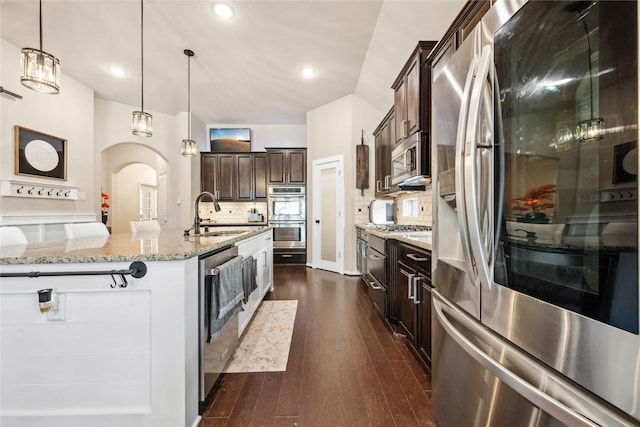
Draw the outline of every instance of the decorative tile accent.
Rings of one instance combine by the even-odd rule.
[[[243,339],[233,355],[226,372],[232,373],[245,372],[268,372],[285,371],[286,369],[298,302],[297,300],[279,300],[277,301],[263,301],[257,311]]]

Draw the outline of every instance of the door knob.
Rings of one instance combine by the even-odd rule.
[[[320,223],[320,220],[315,220],[315,223],[318,224]]]

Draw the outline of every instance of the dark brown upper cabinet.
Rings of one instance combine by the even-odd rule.
[[[382,195],[391,188],[391,152],[395,143],[395,121],[394,108],[392,107],[373,133],[374,137],[375,151],[375,192],[376,196]]]
[[[306,149],[267,149],[268,163],[268,185],[283,185],[287,184],[300,185],[306,185]]]
[[[267,196],[267,153],[202,153],[201,166],[202,190],[211,192],[219,201],[244,201],[265,200]]]
[[[251,201],[255,200],[266,199],[267,195],[267,158],[266,153],[247,153],[243,154],[236,154],[236,165],[235,165],[237,188],[237,195],[236,200],[241,201]]]
[[[234,166],[235,160],[233,154],[216,154],[202,153],[201,162],[201,168],[202,190],[210,192],[219,200],[226,201],[230,201],[235,199],[235,187],[233,178],[234,174]]]
[[[394,91],[395,135],[396,144],[419,130],[428,130],[430,105],[430,67],[426,66],[428,57],[437,42],[433,41],[420,41],[391,87]]]

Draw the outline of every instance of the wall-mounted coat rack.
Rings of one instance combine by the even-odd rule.
[[[58,185],[45,184],[33,182],[6,180],[1,182],[0,193],[3,196],[49,199],[72,200],[80,200],[78,187]]]

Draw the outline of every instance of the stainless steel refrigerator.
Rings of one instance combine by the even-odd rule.
[[[477,426],[640,426],[640,359],[638,269],[638,149],[638,11],[636,1],[497,1],[475,29],[456,50],[453,44],[433,66],[432,106],[433,208],[433,347],[432,362],[434,411],[440,427]]]

